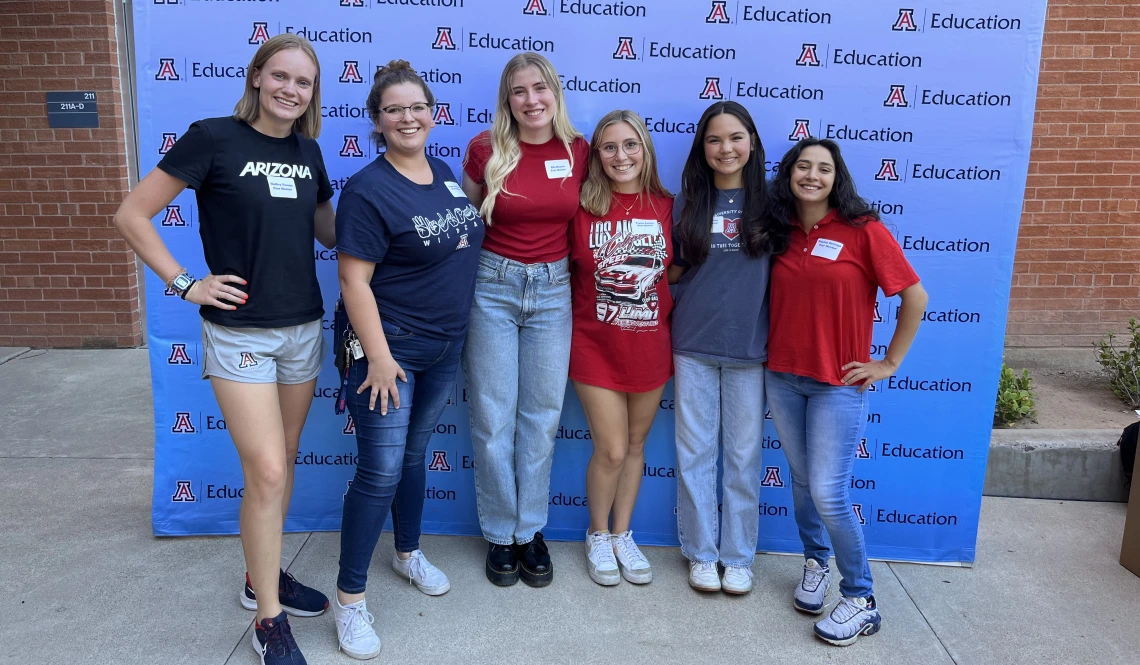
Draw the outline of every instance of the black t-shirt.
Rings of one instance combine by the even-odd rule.
[[[478,260],[485,229],[477,210],[465,195],[448,165],[437,158],[427,157],[434,177],[431,185],[416,184],[401,174],[382,155],[349,179],[341,193],[337,207],[336,226],[339,253],[377,264],[370,283],[382,318],[404,329],[435,339],[457,339],[465,334],[474,293]]]
[[[181,180],[196,192],[200,231],[206,263],[213,275],[234,274],[248,281],[248,286],[234,285],[248,293],[248,302],[231,311],[205,305],[199,310],[204,319],[227,327],[276,328],[305,324],[323,317],[323,302],[315,270],[314,239],[314,214],[318,204],[334,196],[318,143],[297,133],[285,138],[268,137],[235,117],[209,118],[193,123],[157,165],[166,173]]]

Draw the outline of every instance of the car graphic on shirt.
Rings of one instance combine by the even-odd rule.
[[[646,293],[654,288],[663,275],[663,261],[655,255],[629,255],[624,262],[600,269],[596,274],[596,287],[599,292],[609,294],[612,298],[639,302],[644,302]]]

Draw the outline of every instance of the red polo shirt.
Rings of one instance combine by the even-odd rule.
[[[799,222],[791,229],[788,250],[773,259],[770,284],[770,327],[768,343],[768,366],[771,370],[809,377],[833,385],[842,385],[843,366],[852,361],[869,362],[876,297],[879,288],[889,297],[919,282],[919,278],[906,259],[897,241],[882,222],[872,221],[858,228],[842,222],[833,210],[806,234]]]
[[[506,178],[505,187],[512,195],[501,193],[497,196],[482,248],[504,257],[525,264],[556,262],[570,253],[568,230],[579,206],[580,188],[588,173],[589,143],[579,137],[570,144],[574,160],[559,139],[553,138],[544,144],[528,144],[520,141],[521,158],[517,167]],[[489,131],[483,131],[470,141],[463,165],[465,173],[486,192],[485,170],[493,151]]]

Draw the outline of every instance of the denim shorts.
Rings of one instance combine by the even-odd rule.
[[[203,320],[202,325],[204,356],[202,378],[215,377],[243,383],[264,383],[301,384],[316,378],[320,372],[327,350],[321,319],[304,324],[281,328],[230,328]]]

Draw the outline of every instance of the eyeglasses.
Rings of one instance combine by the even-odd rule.
[[[628,156],[632,156],[639,153],[643,143],[629,138],[620,144],[621,150]],[[607,158],[612,158],[617,155],[619,146],[614,143],[607,143],[600,146],[599,150],[600,154]]]
[[[400,106],[394,105],[382,109],[383,113],[390,119],[395,120],[399,120],[405,115],[405,111],[410,111],[413,116],[421,116],[429,112],[431,108],[430,104],[422,103],[417,103],[409,106]]]

